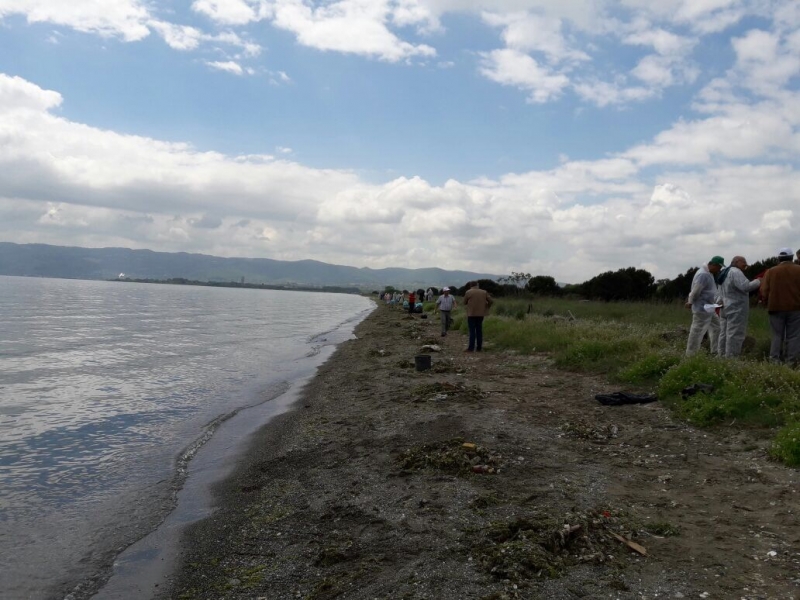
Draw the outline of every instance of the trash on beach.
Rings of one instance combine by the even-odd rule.
[[[623,543],[636,552],[643,556],[647,556],[647,550],[642,546],[616,533],[611,532],[612,537]]]
[[[435,344],[426,344],[421,347],[419,351],[422,352],[439,352],[441,351],[441,347],[439,345]]]
[[[415,361],[415,366],[417,371],[423,371],[431,369],[431,356],[428,354],[419,354],[414,357]]]
[[[654,394],[647,394],[643,395],[624,392],[614,392],[609,394],[599,394],[595,396],[595,399],[603,405],[612,406],[616,406],[632,404],[642,404],[654,402],[659,398]]]

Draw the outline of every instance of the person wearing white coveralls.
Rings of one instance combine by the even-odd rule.
[[[691,356],[699,351],[704,335],[708,332],[711,350],[712,354],[716,354],[718,349],[718,340],[720,328],[720,320],[715,311],[707,312],[704,307],[708,304],[714,304],[717,294],[717,286],[715,278],[724,266],[724,258],[715,255],[707,264],[702,266],[695,274],[692,283],[690,292],[685,307],[692,309],[692,322],[687,342],[686,355]]]
[[[721,320],[718,352],[721,357],[735,357],[740,355],[746,334],[749,314],[749,293],[759,288],[762,280],[756,279],[750,282],[742,271],[748,266],[744,256],[735,256],[731,262],[731,266],[721,272],[717,280],[719,285],[722,307],[720,315]]]

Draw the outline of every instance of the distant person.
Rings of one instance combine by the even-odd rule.
[[[433,297],[433,292],[431,288],[428,288],[425,293],[425,301],[429,302],[432,301]]]
[[[720,330],[720,320],[715,311],[709,312],[705,309],[705,305],[714,304],[717,293],[717,285],[715,279],[724,266],[724,258],[715,255],[707,264],[698,269],[693,278],[690,292],[685,307],[692,310],[692,322],[687,342],[686,355],[691,356],[699,351],[704,336],[708,333],[710,343],[711,353],[716,354],[718,350],[718,341]]]
[[[730,266],[722,270],[717,279],[723,306],[720,315],[720,331],[718,352],[721,357],[736,357],[740,355],[746,334],[749,315],[749,293],[759,288],[761,281],[757,279],[749,281],[742,271],[748,266],[745,258],[741,256],[735,256],[732,260]]]
[[[796,258],[794,262],[796,264],[800,265],[800,249],[799,249],[796,254]]]
[[[482,326],[484,318],[493,302],[493,298],[486,291],[479,288],[479,284],[475,280],[468,283],[469,288],[464,296],[463,303],[466,309],[469,333],[469,339],[468,348],[464,351],[469,352],[477,351],[481,353],[483,340],[482,331]]]
[[[774,362],[785,361],[795,366],[800,362],[800,265],[792,263],[793,253],[790,248],[782,248],[778,254],[779,263],[767,271],[760,289],[768,310],[771,334],[770,360]]]
[[[441,337],[445,337],[452,322],[451,312],[457,303],[454,297],[450,295],[450,288],[445,286],[442,290],[442,295],[439,296],[436,301],[436,306],[441,314]]]
[[[409,314],[413,314],[415,312],[416,306],[416,296],[414,291],[410,291],[408,295],[408,306]]]

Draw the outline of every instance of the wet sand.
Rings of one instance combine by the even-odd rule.
[[[293,409],[261,429],[232,475],[214,489],[218,510],[189,528],[182,541],[180,564],[162,597],[269,599],[478,598],[800,598],[800,531],[797,472],[767,460],[768,433],[726,428],[699,431],[673,418],[659,403],[616,407],[598,405],[593,395],[620,389],[601,378],[556,370],[547,355],[522,356],[493,350],[489,336],[483,353],[464,354],[465,338],[456,331],[440,339],[438,322],[382,305],[356,329],[357,339],[342,344],[306,388]],[[430,371],[416,372],[413,358],[425,344],[438,344]]]

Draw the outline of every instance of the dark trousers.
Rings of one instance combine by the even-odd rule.
[[[468,350],[473,350],[482,351],[482,325],[484,317],[467,317],[468,322],[469,338]]]
[[[768,314],[771,331],[771,340],[770,359],[775,362],[787,362],[794,364],[800,361],[800,311],[773,311]]]

